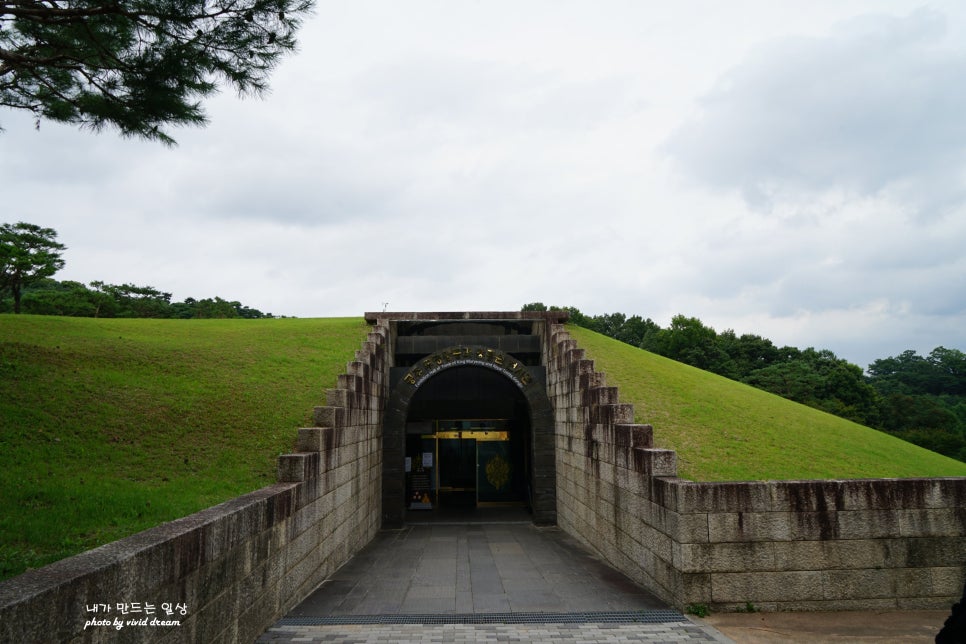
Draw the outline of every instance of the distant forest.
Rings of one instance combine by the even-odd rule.
[[[182,302],[171,302],[172,294],[147,286],[137,286],[130,284],[117,285],[94,281],[88,286],[76,281],[60,281],[50,278],[44,278],[25,285],[22,292],[21,311],[28,314],[115,318],[271,318],[276,316],[243,305],[236,301],[227,301],[219,297],[200,299],[188,298]],[[0,313],[14,312],[13,299],[3,298],[4,292],[0,291]]]
[[[924,357],[909,349],[896,356],[877,359],[865,369],[839,358],[830,350],[787,346],[777,347],[769,339],[753,334],[738,335],[730,329],[719,333],[696,318],[677,315],[665,329],[650,319],[618,313],[588,316],[573,307],[546,306],[538,302],[524,305],[523,310],[567,310],[572,323],[657,354],[703,369],[888,433],[931,450],[966,462],[966,354],[959,350],[937,347]]]

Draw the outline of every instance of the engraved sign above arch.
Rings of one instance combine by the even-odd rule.
[[[453,346],[438,351],[422,359],[410,369],[402,380],[416,390],[430,378],[445,369],[462,366],[479,366],[501,372],[523,391],[535,384],[535,380],[526,365],[512,356],[496,349],[482,346]]]

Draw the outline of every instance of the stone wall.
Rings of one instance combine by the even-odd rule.
[[[720,610],[745,609],[749,603],[761,610],[830,610],[947,608],[961,596],[966,559],[966,478],[936,479],[695,483],[676,478],[676,453],[652,447],[653,428],[634,423],[634,406],[619,402],[617,388],[609,386],[561,325],[554,325],[546,346],[547,382],[556,422],[558,524],[623,572],[679,609],[700,603]]]
[[[332,572],[373,538],[381,525],[381,422],[390,356],[386,326],[376,326],[327,397],[327,406],[315,408],[316,426],[298,431],[298,453],[279,456],[276,484],[181,519],[28,572],[0,584],[0,642],[251,642],[303,599]],[[179,621],[177,626],[152,626],[152,620]],[[127,624],[128,620],[143,620],[143,625]],[[117,604],[128,604],[126,615]],[[93,619],[99,624],[85,627]]]

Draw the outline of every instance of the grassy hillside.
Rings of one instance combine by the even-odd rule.
[[[325,404],[324,389],[332,387],[368,331],[363,319],[283,320],[165,320],[95,319],[0,315],[0,579],[187,514],[275,482],[275,456],[292,449],[297,427],[307,424],[314,405]]]
[[[620,386],[621,401],[634,403],[637,422],[653,424],[656,445],[677,451],[680,477],[701,481],[836,478],[966,476],[966,464],[899,440],[889,435],[778,397],[761,390],[658,356],[585,329],[571,326],[568,330],[595,363],[596,370],[606,372],[608,385]]]

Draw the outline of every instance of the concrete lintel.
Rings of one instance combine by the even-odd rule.
[[[551,323],[563,323],[569,319],[569,311],[548,311],[464,312],[366,312],[364,316],[367,324],[376,324],[383,321],[431,321],[440,320],[444,321],[455,320],[493,321],[504,320],[536,320],[547,321]]]

